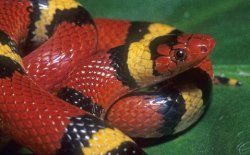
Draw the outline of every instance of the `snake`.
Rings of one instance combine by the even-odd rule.
[[[0,0],[0,115],[0,130],[20,144],[28,148],[36,154],[117,154],[146,154],[130,137],[141,137],[145,138],[160,137],[181,132],[194,124],[201,117],[208,105],[212,88],[213,69],[209,56],[215,45],[215,41],[211,36],[203,34],[191,34],[185,33],[169,25],[165,24],[150,22],[92,18],[86,9],[79,2],[72,0]]]

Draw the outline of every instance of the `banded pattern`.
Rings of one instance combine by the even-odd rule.
[[[97,117],[100,117],[104,110],[103,108],[95,103],[92,102],[90,98],[86,97],[81,93],[77,91],[74,89],[65,87],[65,88],[60,89],[60,90],[57,94],[57,96],[65,101],[70,103],[86,111],[87,111]]]
[[[62,52],[73,53],[68,57],[74,58],[74,55],[85,50],[90,55],[93,50],[87,51],[95,47],[96,43],[95,32],[95,27],[91,21],[88,14],[76,1],[58,1],[52,0],[48,1],[48,8],[41,8],[42,4],[40,2],[31,4],[29,0],[19,1],[17,0],[12,2],[1,0],[0,5],[0,69],[1,73],[0,80],[0,106],[1,130],[19,143],[27,147],[37,154],[67,154],[71,153],[80,154],[92,154],[92,152],[107,154],[110,152],[124,153],[124,150],[129,150],[137,154],[143,154],[143,151],[129,138],[121,132],[93,116],[89,115],[84,111],[57,98],[45,91],[39,86],[33,82],[26,72],[23,66],[25,66],[29,69],[32,65],[26,62],[22,66],[22,60],[19,55],[21,50],[18,48],[23,46],[23,39],[28,36],[28,27],[33,27],[30,25],[36,25],[30,32],[34,35],[33,39],[39,43],[49,39],[46,43],[39,47],[34,53],[41,51],[52,52],[41,54],[51,57],[51,61],[58,61],[58,57],[54,51],[61,52],[61,43],[67,43]],[[85,47],[86,44],[73,41],[69,42],[66,36],[75,35],[75,38],[85,37],[89,45]],[[39,67],[42,64],[41,59],[34,56],[33,52],[25,58]],[[16,31],[12,26],[8,27],[13,21],[9,20],[13,15],[22,27]],[[66,20],[59,18],[62,15],[71,13]],[[75,65],[79,59],[73,61],[69,60],[70,65]],[[40,14],[40,17],[33,21],[32,16]],[[64,53],[61,54],[62,59],[66,57]],[[47,30],[47,25],[54,26]],[[106,145],[100,148],[101,142]],[[83,18],[77,17],[83,13]],[[13,11],[16,6],[18,9]],[[76,48],[80,48],[73,52]],[[40,13],[37,13],[38,9]]]
[[[173,80],[179,83],[174,87],[179,90],[185,101],[185,107],[186,111],[181,118],[181,120],[177,126],[175,128],[174,134],[182,131],[186,129],[197,122],[197,120],[201,118],[209,104],[211,100],[212,82],[212,80],[209,74],[204,70],[198,67],[184,73],[178,76]],[[207,65],[207,61],[202,62]]]
[[[186,103],[195,105],[199,102],[192,103],[188,102],[188,98],[194,99],[192,93],[185,95],[186,102],[181,94],[181,88],[175,89],[167,87],[166,90],[171,90],[161,96],[155,94],[151,94],[151,92],[158,92],[161,90],[150,88],[146,88],[149,90],[139,94],[135,92],[128,96],[122,97],[128,92],[139,87],[138,83],[131,74],[127,64],[129,50],[129,46],[135,42],[142,40],[145,35],[149,34],[150,30],[150,25],[163,26],[163,32],[158,37],[155,33],[155,38],[151,40],[148,44],[149,53],[151,54],[150,59],[153,69],[155,61],[161,55],[157,50],[157,45],[162,44],[168,46],[171,48],[179,44],[177,37],[183,35],[183,33],[169,26],[156,23],[140,22],[133,22],[129,23],[124,21],[115,20],[113,26],[111,20],[96,19],[96,24],[100,36],[99,39],[103,39],[104,43],[102,45],[102,40],[99,40],[98,48],[100,53],[92,57],[85,62],[72,73],[69,78],[64,84],[62,92],[66,92],[66,88],[73,90],[76,94],[80,94],[89,100],[85,102],[91,103],[93,107],[86,108],[87,112],[94,113],[96,106],[103,108],[102,114],[97,113],[101,118],[106,119],[127,134],[134,137],[157,137],[170,134],[179,128],[178,125],[186,120],[188,113],[196,113],[189,117],[192,121],[193,116],[197,116],[196,112],[198,108],[194,110],[184,106]],[[117,37],[114,39],[118,47],[114,47],[115,43],[108,44],[107,41],[111,40],[116,33],[122,40],[118,41]],[[79,107],[89,105],[82,102],[71,102],[71,104],[79,106]],[[158,74],[155,69],[150,76],[149,79],[152,77],[157,79]],[[179,100],[173,99],[173,93],[183,99]],[[111,48],[106,56],[104,51],[102,51]],[[183,123],[186,129],[191,124]],[[143,58],[138,55],[136,62]],[[150,31],[154,32],[154,26],[152,26]],[[120,29],[128,31],[121,33]],[[107,32],[111,32],[111,36],[107,35]],[[169,81],[166,81],[164,85],[168,85]],[[150,104],[153,102],[162,104]],[[75,97],[78,95],[70,95]],[[204,80],[205,84],[208,81]],[[146,65],[140,65],[143,67]],[[178,90],[172,92],[172,90]]]
[[[71,0],[63,4],[64,0],[57,1],[55,0],[49,0],[49,8],[43,8],[38,11],[43,11],[43,15],[39,14],[39,18],[32,16],[32,20],[34,18],[34,23],[32,23],[28,26],[34,28],[29,30],[29,36],[27,46],[30,47],[34,46],[35,47],[45,41],[49,38],[49,40],[24,58],[24,65],[27,70],[27,72],[30,76],[34,80],[42,87],[46,90],[52,92],[56,92],[60,87],[62,82],[75,67],[79,62],[95,53],[95,48],[97,44],[97,39],[96,37],[97,33],[93,22],[91,17],[83,7],[81,7],[79,3]],[[57,68],[64,68],[57,70],[58,74],[53,74]],[[69,37],[69,33],[73,39],[72,41]],[[59,43],[62,46],[58,46]],[[31,39],[36,38],[38,39]],[[58,63],[63,62],[65,63]]]
[[[210,101],[210,96],[212,83],[209,75],[204,71],[200,69],[192,69],[181,74],[176,77],[149,88],[136,91],[122,98],[115,103],[107,114],[107,120],[127,134],[136,137],[160,137],[162,136],[180,132],[186,129],[195,123],[202,116]]]
[[[206,107],[202,98],[203,93],[201,89],[196,86],[196,85],[191,84],[189,85],[185,85],[185,86],[180,88],[181,94],[182,95],[184,100],[185,100],[185,106],[186,112],[181,118],[181,120],[179,124],[175,127],[175,131],[176,133],[181,131],[185,129],[196,122],[200,117],[203,113],[205,109],[204,108]]]
[[[2,45],[2,46],[7,45],[6,47],[12,48],[7,51],[11,51],[10,50],[12,51],[16,53],[16,54],[20,54],[20,52],[18,48],[18,46],[15,41],[10,38],[4,31],[0,31],[0,41]],[[14,55],[13,58],[11,59],[14,59]]]
[[[154,69],[154,62],[156,57],[153,55],[156,55],[156,50],[149,49],[152,42],[158,37],[165,35],[171,34],[171,32],[175,33],[174,28],[170,26],[162,24],[157,23],[141,22],[132,22],[128,30],[127,38],[125,41],[125,45],[110,50],[109,53],[111,53],[112,65],[117,71],[117,76],[123,83],[123,84],[127,85],[132,88],[135,88],[142,84],[142,86],[156,78],[154,75],[155,70]],[[122,52],[127,51],[129,52]]]
[[[21,65],[19,63],[12,59],[7,56],[1,55],[0,56],[0,78],[7,78],[7,77],[11,78],[16,71],[17,71],[22,74],[25,74],[25,72]]]
[[[44,1],[14,0],[13,3],[7,0],[0,0],[0,93],[0,117],[2,122],[1,129],[21,144],[29,148],[37,154],[145,154],[132,140],[117,129],[102,121],[106,119],[130,135],[138,137],[157,137],[170,134],[184,130],[196,121],[206,107],[211,89],[211,70],[206,70],[212,68],[210,63],[203,63],[214,46],[214,40],[209,36],[197,34],[185,34],[168,25],[157,23],[102,20],[96,20],[97,26],[86,10],[77,2],[73,0],[54,0]],[[200,79],[196,81],[184,80],[191,77],[196,77]],[[49,91],[57,95],[60,99],[47,92]],[[196,69],[202,72],[196,75]],[[21,56],[25,56],[22,63]],[[88,111],[94,115],[88,115]],[[34,52],[28,53],[35,48]]]
[[[153,77],[153,62],[154,60],[152,59],[151,52],[156,52],[149,49],[149,46],[151,42],[152,41],[156,38],[167,34],[171,32],[174,28],[167,25],[166,25],[155,23],[149,25],[148,29],[149,33],[146,33],[143,37],[143,39],[133,42],[129,47],[128,57],[127,62],[129,70],[131,75],[136,81],[138,84],[142,85],[145,83],[149,83],[150,79],[151,81],[152,79],[148,77]],[[138,60],[138,55],[142,59]]]
[[[232,86],[240,86],[243,84],[241,82],[236,79],[224,77],[222,76],[215,76],[213,80],[214,84],[220,84]]]
[[[50,1],[46,1],[45,0],[46,4],[42,4],[38,1],[32,1],[33,3],[34,12],[30,14],[30,15],[32,22],[29,29],[29,36],[28,40],[32,41],[32,45],[38,45],[46,41],[52,34],[55,28],[55,26],[63,21],[72,20],[72,23],[75,22],[73,23],[79,24],[79,25],[84,23],[82,19],[79,17],[81,12],[85,12],[87,11],[82,11],[80,10],[84,10],[80,5],[79,3],[73,0],[48,0]],[[67,17],[63,18],[62,17],[63,15],[67,15]],[[88,16],[81,16],[85,18]],[[74,21],[73,20],[78,20],[78,22]],[[70,10],[70,13],[66,12]]]
[[[131,71],[127,62],[128,58],[127,57],[129,53],[128,45],[132,44],[131,41],[135,41],[135,39],[141,39],[139,36],[144,37],[145,34],[142,33],[153,33],[147,36],[152,37],[151,40],[148,40],[148,44],[155,38],[160,35],[165,34],[172,30],[173,28],[169,26],[159,24],[140,22],[133,22],[128,25],[127,23],[123,29],[127,28],[128,33],[122,33],[127,37],[120,37],[127,40],[120,41],[119,43],[123,43],[124,45],[113,48],[109,50],[107,55],[101,53],[96,55],[92,57],[86,61],[71,74],[69,79],[65,82],[63,87],[67,87],[73,89],[87,97],[91,99],[93,103],[100,105],[107,111],[112,104],[121,96],[127,93],[129,89],[134,89],[138,86],[138,82],[135,78],[131,76]],[[101,29],[99,34],[103,37],[102,29],[107,29],[97,24],[97,28]],[[150,77],[156,78],[152,73],[149,77],[142,74],[145,78],[150,79]],[[146,57],[143,55],[139,55],[138,59]],[[162,32],[157,32],[157,29],[162,29]],[[94,94],[98,91],[98,95]],[[124,23],[124,20],[119,22]],[[128,39],[133,37],[134,39]],[[130,51],[132,53],[136,51]],[[151,59],[150,62],[154,62]],[[101,42],[103,40],[98,40]],[[151,70],[153,66],[152,63]],[[136,34],[136,37],[133,36]],[[114,45],[110,45],[111,47]],[[107,91],[108,89],[109,93]]]
[[[159,89],[149,88],[148,90],[140,92],[135,92],[121,99],[115,103],[107,115],[107,119],[114,125],[119,128],[123,130],[125,133],[134,137],[160,137],[164,135],[172,134],[175,128],[180,121],[183,114],[186,112],[185,107],[185,102],[182,96],[177,91],[170,88],[161,90]],[[122,117],[124,119],[118,119]],[[127,109],[126,111],[123,109]]]
[[[136,148],[132,140],[126,136],[118,130],[102,122],[98,119],[92,116],[82,116],[80,117],[71,118],[70,122],[62,139],[62,149],[57,152],[60,154],[79,154],[82,150],[82,155],[83,154],[108,154],[114,152],[121,154],[128,154],[129,151],[135,154],[144,154],[140,149]],[[83,149],[81,150],[76,149],[77,148]]]

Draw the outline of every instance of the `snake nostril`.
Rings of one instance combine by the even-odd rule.
[[[201,46],[200,49],[202,53],[206,53],[208,50],[206,46]]]

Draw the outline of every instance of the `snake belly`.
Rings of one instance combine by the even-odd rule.
[[[214,41],[211,37],[203,35],[193,35],[185,34],[168,25],[156,23],[101,20],[101,19],[93,21],[87,11],[78,3],[72,0],[28,1],[19,1],[13,2],[1,0],[0,13],[1,46],[0,50],[1,56],[1,111],[0,116],[2,123],[1,130],[23,145],[29,148],[37,154],[126,154],[144,154],[133,141],[118,130],[102,120],[107,120],[130,136],[139,137],[157,137],[182,131],[198,119],[206,105],[207,98],[203,93],[209,94],[210,77],[211,73],[206,71],[212,66],[204,61],[207,57],[214,45]],[[208,85],[201,85],[195,81],[183,82],[187,78],[196,74],[196,70],[200,70],[197,78]],[[160,82],[164,82],[154,87],[151,86]],[[112,32],[112,25],[117,27]],[[181,57],[184,51],[186,57]],[[205,78],[200,78],[203,73]],[[150,114],[146,118],[144,114]],[[65,102],[70,102],[73,106]]]

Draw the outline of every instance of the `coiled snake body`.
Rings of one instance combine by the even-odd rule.
[[[140,22],[132,22],[120,20],[92,19],[87,11],[77,2],[70,0],[31,1],[27,0],[0,0],[0,108],[1,130],[23,146],[27,147],[37,154],[145,154],[128,136],[119,131],[121,130],[128,135],[134,137],[158,137],[182,131],[195,122],[203,112],[209,97],[211,86],[212,68],[208,56],[214,46],[215,42],[210,36],[198,34],[186,34],[170,26],[158,23]]]

